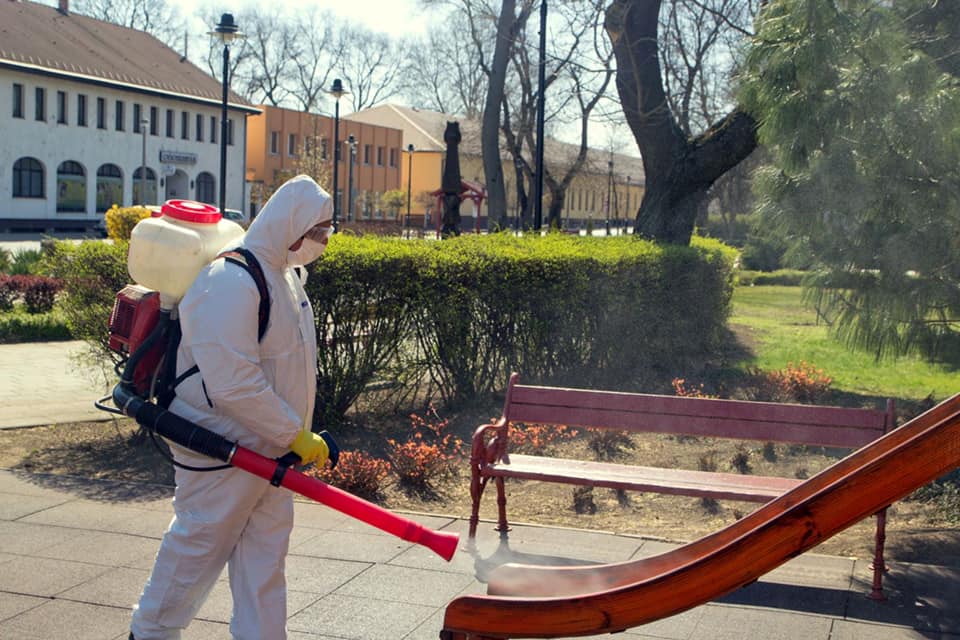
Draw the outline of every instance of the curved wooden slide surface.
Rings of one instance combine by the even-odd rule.
[[[727,528],[659,556],[609,565],[555,568],[506,565],[490,576],[490,592],[502,595],[469,595],[453,600],[446,609],[442,638],[539,638],[579,636],[618,631],[682,612],[742,587],[789,560],[960,465],[960,393],[853,454]]]

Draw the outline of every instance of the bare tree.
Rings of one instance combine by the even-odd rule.
[[[399,91],[400,76],[403,63],[399,51],[406,49],[402,44],[392,42],[389,36],[363,28],[346,26],[340,31],[344,39],[341,55],[337,67],[346,87],[350,90],[349,98],[354,112],[384,102]]]
[[[699,135],[689,136],[685,133],[667,99],[660,62],[659,18],[663,0],[614,0],[606,12],[605,27],[612,43],[618,67],[616,82],[625,116],[643,158],[646,187],[635,224],[635,233],[671,243],[688,244],[698,215],[706,202],[708,190],[717,179],[751,153],[756,146],[756,122],[744,111],[734,108]]]
[[[178,10],[163,0],[77,0],[74,8],[77,13],[130,28],[147,32],[174,49],[185,49],[184,42],[186,35],[185,20]]]
[[[279,106],[285,102],[290,94],[293,76],[292,61],[301,57],[294,24],[280,14],[276,6],[270,9],[256,8],[243,16],[244,29],[246,37],[245,46],[247,64],[245,68],[246,78],[246,94],[252,101],[268,103],[273,106]]]
[[[313,9],[298,15],[295,24],[295,37],[299,53],[291,63],[294,69],[294,77],[290,91],[291,98],[295,99],[300,109],[307,112],[316,112],[325,99],[326,92],[332,80],[334,70],[342,57],[345,44],[343,39],[334,37],[340,26],[335,18],[328,12],[319,14]]]
[[[404,78],[403,91],[408,101],[414,106],[450,114],[457,114],[472,120],[480,119],[487,88],[487,78],[481,62],[485,54],[483,48],[496,39],[492,21],[483,23],[478,28],[489,26],[489,35],[478,39],[481,48],[464,46],[460,39],[450,37],[446,24],[452,23],[457,24],[467,22],[461,8],[454,8],[421,41],[411,43],[408,49],[409,54],[402,74]]]

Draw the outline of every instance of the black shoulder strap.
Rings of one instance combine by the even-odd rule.
[[[252,252],[243,248],[237,248],[219,254],[217,258],[222,258],[245,269],[251,276],[256,284],[260,295],[260,301],[258,311],[258,341],[262,339],[267,328],[271,304],[267,284],[261,266]]]

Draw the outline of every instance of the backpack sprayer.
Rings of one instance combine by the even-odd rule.
[[[321,503],[407,541],[423,545],[449,561],[455,553],[459,534],[435,531],[291,468],[300,459],[292,452],[279,459],[270,459],[172,413],[157,404],[157,391],[166,387],[171,381],[162,379],[171,375],[162,364],[174,358],[179,336],[172,339],[171,333],[180,331],[176,320],[176,306],[200,270],[214,258],[222,247],[240,238],[244,232],[240,226],[222,218],[217,207],[190,201],[172,200],[164,204],[159,213],[138,223],[132,230],[128,256],[128,271],[137,284],[127,286],[117,294],[110,320],[110,348],[125,358],[120,364],[123,370],[111,396],[117,410],[97,403],[99,409],[132,417],[152,434],[157,434],[188,449],[236,467]]]

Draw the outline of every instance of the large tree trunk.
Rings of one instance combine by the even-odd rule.
[[[515,0],[503,0],[497,27],[497,39],[491,64],[488,88],[482,122],[481,137],[482,157],[487,189],[488,216],[492,219],[498,219],[506,210],[506,199],[500,150],[500,118],[507,68],[509,61],[516,6]]]
[[[613,45],[618,68],[616,82],[625,117],[641,152],[645,174],[645,193],[636,217],[635,233],[657,240],[677,244],[689,244],[699,209],[705,205],[707,192],[714,181],[745,158],[756,146],[756,123],[744,112],[736,110],[698,136],[688,139],[683,133],[670,110],[664,91],[658,52],[658,18],[662,0],[615,0],[606,11],[605,27]]]

